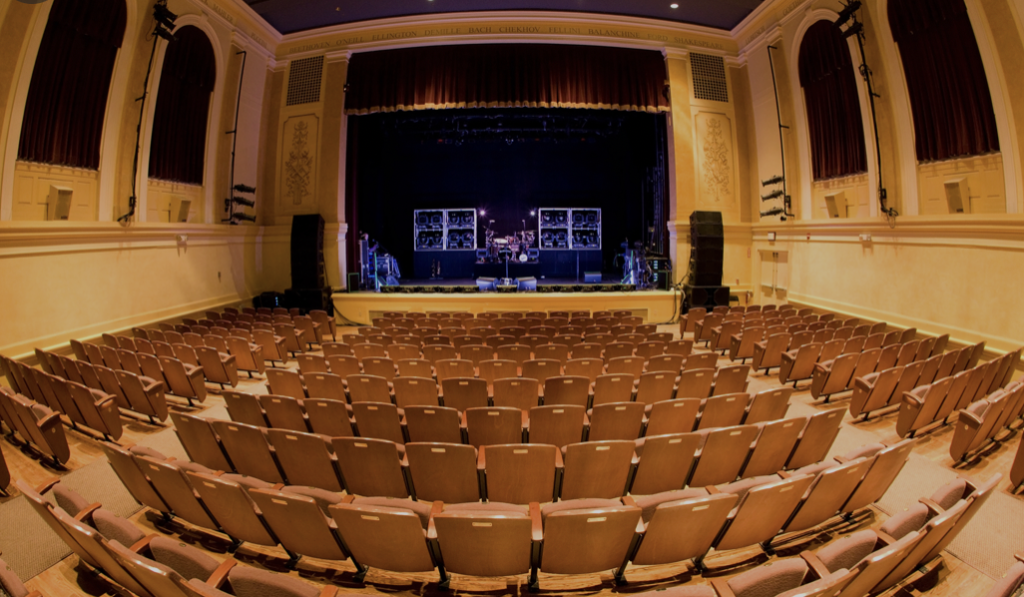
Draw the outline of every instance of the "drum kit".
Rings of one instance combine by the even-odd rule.
[[[485,230],[485,249],[480,261],[484,263],[500,263],[508,261],[528,262],[531,258],[529,250],[533,245],[536,239],[535,231],[526,229],[524,220],[524,229],[508,236],[496,237],[492,226],[495,220],[490,220]]]

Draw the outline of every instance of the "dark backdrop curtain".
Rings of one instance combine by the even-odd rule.
[[[216,69],[213,49],[205,33],[193,26],[184,26],[175,33],[176,41],[169,44],[165,55],[154,116],[149,169],[150,178],[202,185],[203,177],[208,115],[211,95],[216,79]]]
[[[867,164],[862,119],[856,85],[856,80],[848,46],[831,22],[823,20],[812,25],[807,31],[801,45],[799,55],[799,69],[800,81],[804,91],[811,142],[811,153],[814,179],[819,180],[867,172]]]
[[[18,156],[22,160],[98,170],[100,146],[105,112],[114,63],[123,38],[126,22],[126,0],[54,0],[35,63],[27,98]]]
[[[346,112],[352,114],[429,109],[504,107],[583,108],[654,112],[667,111],[670,106],[664,92],[666,75],[663,55],[653,51],[602,47],[559,45],[506,44],[502,45],[460,45],[391,50],[356,54],[352,58],[348,73],[349,88],[346,97]]]
[[[912,106],[918,161],[930,161],[982,154],[999,151],[999,141],[989,88],[979,50],[963,0],[890,0],[888,9],[891,31],[900,51]]]

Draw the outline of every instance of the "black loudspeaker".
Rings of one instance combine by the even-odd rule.
[[[690,229],[691,247],[689,283],[695,287],[716,287],[721,285],[723,265],[724,235],[722,223],[722,217],[720,212],[709,212],[695,211],[690,214]]]
[[[292,288],[299,289],[321,289],[326,285],[323,247],[324,227],[324,220],[318,213],[309,215],[297,215],[293,217],[291,235],[291,266]]]
[[[709,310],[716,306],[728,306],[730,297],[730,288],[725,286],[688,286],[684,287],[685,298],[683,306],[684,313],[691,308],[703,307]]]
[[[304,314],[312,310],[325,310],[328,314],[333,316],[333,303],[331,299],[331,290],[328,286],[324,288],[300,289],[290,288],[285,290],[283,303],[289,308],[300,308]]]

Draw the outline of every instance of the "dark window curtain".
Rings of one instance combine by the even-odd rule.
[[[664,92],[666,75],[663,55],[654,51],[586,46],[508,44],[444,46],[360,53],[353,56],[348,73],[349,90],[346,95],[346,110],[350,115],[403,110],[502,107],[585,108],[651,112],[668,111],[669,104]]]
[[[893,37],[899,47],[909,92],[915,129],[917,157],[919,161],[934,161],[999,151],[999,141],[989,88],[979,50],[963,0],[889,0],[888,13]]]
[[[101,138],[109,88],[115,60],[124,35],[126,20],[125,0],[54,0],[34,68],[27,97],[18,155],[21,160],[92,169],[98,169]]]
[[[213,48],[205,33],[193,26],[184,26],[175,33],[175,41],[167,45],[154,115],[149,170],[150,178],[202,185],[203,179],[208,115],[211,95],[216,79],[216,69]]]
[[[867,164],[862,121],[854,71],[848,46],[831,22],[822,20],[814,24],[807,30],[799,51],[799,69],[800,81],[804,91],[811,142],[811,151],[814,180],[820,180],[867,172]]]

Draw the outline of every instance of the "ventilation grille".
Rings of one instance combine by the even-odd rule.
[[[318,102],[320,98],[320,91],[324,56],[317,56],[308,58],[293,60],[290,65],[286,105],[288,106]]]
[[[720,56],[691,53],[690,58],[695,99],[718,101],[728,103],[729,101],[724,61]]]

